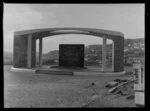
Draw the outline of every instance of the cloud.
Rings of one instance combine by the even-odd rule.
[[[116,5],[94,5],[96,4],[91,5],[85,4],[87,5],[79,4],[81,5],[76,4],[72,5],[60,4],[4,4],[4,18],[3,22],[4,28],[4,48],[6,49],[10,49],[12,52],[13,46],[13,32],[19,30],[33,29],[42,28],[63,27],[82,27],[93,28],[104,29],[120,31],[124,33],[126,39],[127,38],[137,38],[144,37],[144,5],[138,4],[140,5],[120,5],[122,4]],[[75,38],[63,39],[62,40],[62,41],[58,39],[51,39],[55,41],[48,43],[47,41],[47,45],[54,44],[50,46],[52,47],[56,44],[53,43],[57,43],[59,42],[63,43],[68,42],[72,43],[73,42],[81,42],[83,38],[77,39],[78,35],[76,36],[72,36]],[[85,44],[94,43],[95,43],[94,38],[93,40],[87,37],[86,36],[86,41],[83,40]],[[65,37],[62,34],[63,38]]]
[[[31,9],[31,8],[26,5],[12,4],[4,4],[4,12],[3,25],[4,31],[3,29],[4,35],[4,48],[6,48],[12,50],[13,44],[13,32],[19,30],[23,30],[31,28],[35,28],[43,22],[42,20],[43,18],[42,14],[36,11]]]
[[[5,4],[4,7],[4,31],[11,30],[17,30],[21,29],[19,30],[25,29],[30,27],[34,27],[34,25],[37,26],[35,25],[41,24],[43,18],[42,13],[36,12],[38,11],[33,10],[29,7],[26,5],[19,5]]]

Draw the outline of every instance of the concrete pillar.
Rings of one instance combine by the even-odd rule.
[[[114,71],[114,41],[112,41],[112,71]]]
[[[39,67],[43,66],[42,65],[42,38],[40,38],[39,41]]]
[[[36,67],[36,39],[32,38],[32,68]],[[32,36],[33,36],[33,35],[32,34]]]
[[[104,36],[103,38],[103,42],[102,49],[102,71],[105,71],[106,69],[106,47],[107,43],[106,45],[107,40]]]
[[[124,38],[122,37],[117,37],[113,40],[114,42],[114,72],[120,72],[124,71]]]
[[[31,63],[32,59],[32,35],[31,33],[28,37],[28,41],[27,54],[27,67],[30,68],[31,68],[32,61]]]

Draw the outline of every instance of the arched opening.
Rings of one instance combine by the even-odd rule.
[[[61,35],[56,35],[50,36],[43,38],[42,55],[42,66],[48,66],[48,67],[52,65],[58,65],[59,59],[59,44],[84,44],[85,48],[84,54],[84,63],[85,67],[93,67],[102,68],[103,60],[102,62],[103,38],[85,34],[59,34]],[[108,39],[106,40],[106,44],[108,43],[108,45],[106,45],[106,66],[107,70],[109,71],[113,69],[112,62],[112,41]],[[39,64],[39,45],[39,39],[37,39],[36,42],[36,62],[37,66],[41,66]]]
[[[39,39],[39,60],[39,66],[43,65],[42,64],[42,43],[43,38],[45,37],[57,35],[68,34],[76,34],[91,35],[98,38],[102,37],[103,42],[102,49],[102,66],[103,71],[107,71],[105,70],[104,70],[107,65],[106,64],[106,46],[107,39],[109,39],[113,40],[113,45],[114,43],[112,50],[113,48],[112,58],[113,72],[117,72],[124,71],[123,57],[124,53],[124,34],[120,32],[113,31],[100,29],[84,28],[50,28],[48,29],[36,29],[32,30],[18,31],[14,33],[14,62],[14,67],[33,68],[35,68],[36,64],[36,40]],[[76,30],[76,32],[68,31],[69,30]],[[67,30],[66,32],[62,32],[62,31],[63,30]],[[79,32],[80,29],[83,32]],[[56,32],[54,31],[58,31],[60,32]]]

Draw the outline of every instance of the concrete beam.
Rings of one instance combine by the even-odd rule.
[[[32,60],[32,34],[30,34],[28,38],[28,42],[27,55],[27,67],[30,68],[31,68]]]
[[[43,42],[41,37],[40,39],[39,37],[39,67],[43,66],[42,65],[42,47],[43,43],[41,42]]]
[[[106,69],[106,48],[107,42],[106,44],[107,40],[104,36],[103,38],[103,42],[102,49],[102,71],[105,71]]]

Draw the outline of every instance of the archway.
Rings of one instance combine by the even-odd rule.
[[[60,35],[55,35],[51,37],[46,37],[42,40],[43,44],[42,49],[43,49],[42,58],[42,66],[44,66],[48,65],[50,67],[52,65],[57,66],[59,62],[59,45],[61,44],[78,45],[83,44],[85,48],[84,51],[84,64],[85,68],[87,66],[96,67],[101,69],[102,65],[101,66],[102,56],[102,38],[99,38],[91,35],[77,34],[64,34]],[[41,65],[37,62],[39,62],[39,57],[37,57],[39,54],[39,39],[37,39],[36,42],[36,54],[37,59],[36,60],[37,66]],[[107,51],[107,48],[106,49]]]
[[[124,49],[124,40],[123,33],[114,31],[104,30],[100,29],[84,28],[51,28],[47,29],[37,29],[33,30],[21,31],[15,32],[14,41],[14,67],[18,67],[31,68],[35,67],[35,62],[36,44],[36,40],[39,39],[40,48],[39,49],[40,51],[38,52],[43,52],[42,51],[42,39],[45,37],[54,35],[65,34],[83,34],[92,35],[98,37],[102,37],[103,39],[103,49],[102,47],[103,53],[102,57],[103,59],[103,69],[105,69],[106,64],[106,40],[109,39],[113,40],[114,45],[113,56],[113,66],[114,72],[122,72],[124,69],[123,61]],[[40,53],[39,59],[40,57],[41,59],[41,53]],[[42,63],[41,61],[40,64]]]

